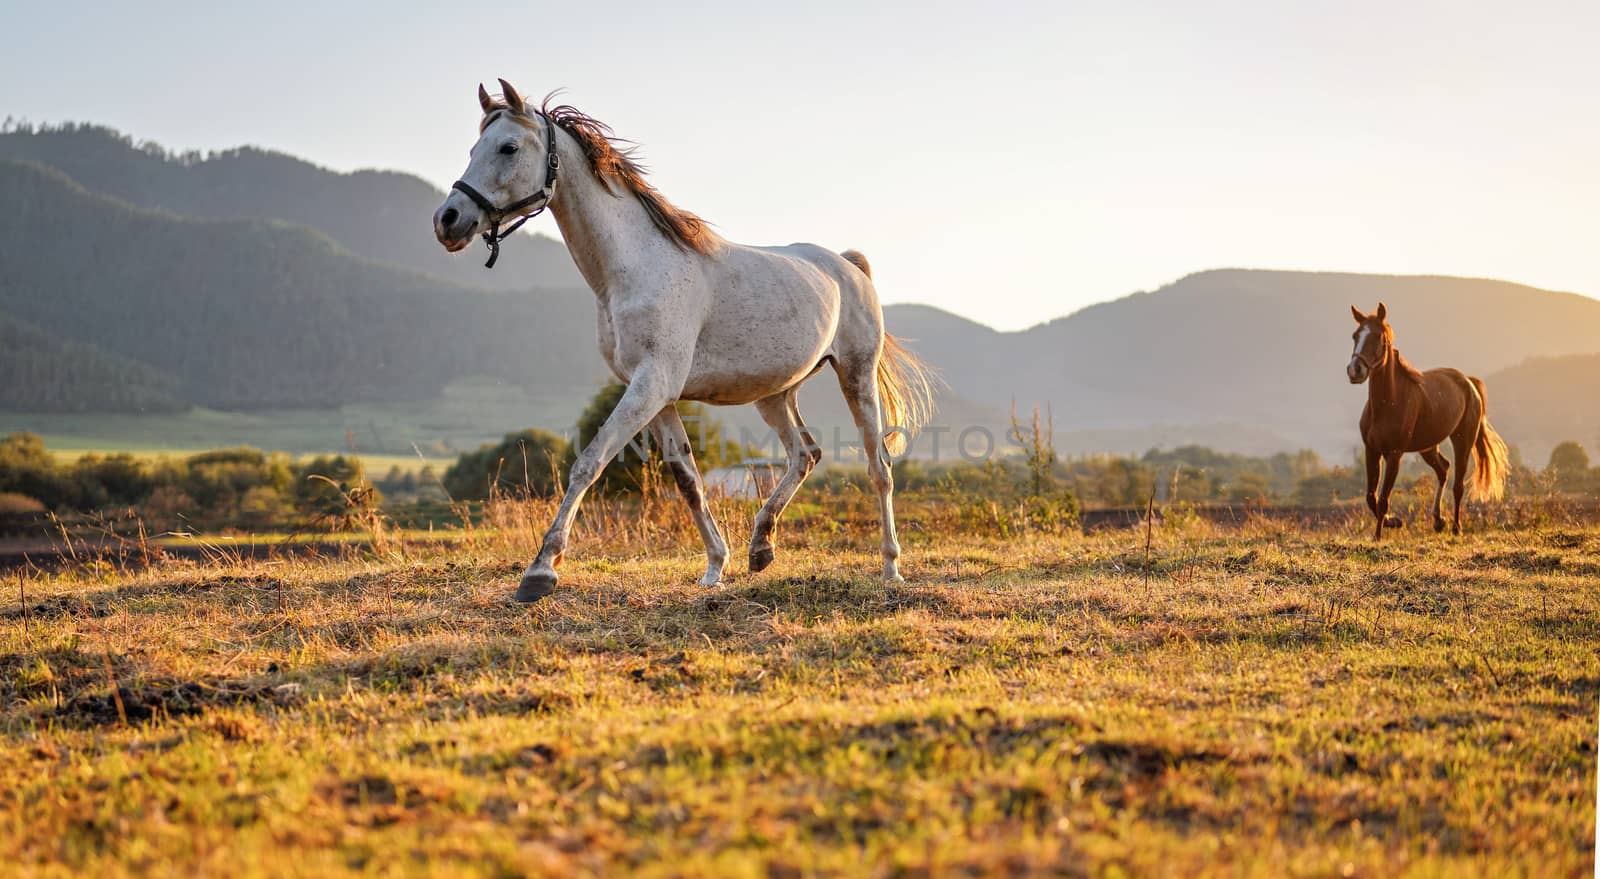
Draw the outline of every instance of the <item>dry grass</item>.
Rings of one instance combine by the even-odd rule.
[[[954,513],[908,507],[904,585],[875,582],[869,525],[817,515],[808,531],[789,526],[775,567],[711,591],[693,585],[702,564],[682,513],[595,507],[557,594],[532,608],[505,605],[533,541],[514,527],[544,507],[503,505],[494,524],[454,547],[401,546],[383,557],[160,566],[135,574],[93,569],[27,580],[0,603],[1,862],[24,873],[294,875],[357,873],[472,875],[987,875],[992,874],[1587,875],[1593,870],[1596,708],[1600,692],[1600,529],[1572,524],[1444,538],[1411,531],[1375,547],[1352,528],[1313,533],[1267,524],[1228,533],[1195,522],[1156,531],[1147,565],[1143,532],[1002,539],[941,535]],[[725,502],[719,512],[731,536],[748,531],[750,506]]]

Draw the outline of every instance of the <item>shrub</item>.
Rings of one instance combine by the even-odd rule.
[[[498,443],[484,445],[474,451],[463,454],[444,474],[442,482],[452,498],[458,501],[483,500],[493,492],[520,497],[538,497],[552,495],[560,490],[560,464],[569,454],[567,441],[544,430],[529,429],[507,435]]]
[[[294,478],[290,492],[296,514],[314,523],[344,523],[354,512],[358,517],[381,504],[382,495],[368,483],[361,459],[352,456],[337,455],[317,457],[294,468]],[[363,509],[352,511],[352,501]]]

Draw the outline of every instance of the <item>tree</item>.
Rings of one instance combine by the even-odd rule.
[[[1589,478],[1590,459],[1586,451],[1578,442],[1569,440],[1561,443],[1553,449],[1546,470],[1554,477],[1557,487],[1565,489],[1581,489]]]
[[[562,438],[544,430],[529,429],[507,435],[498,443],[485,444],[475,451],[464,453],[445,473],[441,481],[454,501],[481,500],[489,496],[492,487],[498,492],[527,497],[551,495],[560,491],[561,464],[569,456],[568,443]]]
[[[706,406],[697,402],[679,401],[677,408],[686,428],[697,465],[703,471],[736,463],[760,455],[758,451],[744,448],[737,442],[726,438],[723,423],[710,414]],[[644,431],[633,437],[605,468],[596,484],[596,488],[604,490],[637,491],[644,482],[645,458],[660,463],[660,454]],[[613,380],[599,389],[581,415],[577,425],[578,441],[569,448],[563,469],[568,472],[577,455],[591,442],[626,390],[626,386]]]
[[[13,492],[31,497],[51,509],[71,508],[77,504],[77,491],[72,482],[58,467],[39,436],[29,433],[13,433],[0,440],[0,491]]]
[[[231,523],[237,518],[242,500],[251,489],[260,486],[270,486],[282,493],[289,491],[295,476],[287,458],[280,454],[268,454],[252,448],[235,448],[209,451],[190,456],[177,468],[171,470],[157,469],[156,482],[174,482],[181,493],[191,499],[197,508],[185,513],[198,523],[223,525]]]
[[[1023,449],[1024,462],[1028,470],[1029,497],[1041,497],[1054,487],[1054,468],[1057,462],[1057,454],[1053,442],[1053,414],[1047,415],[1045,421],[1041,422],[1039,406],[1034,405],[1031,421],[1026,427],[1018,420],[1014,400],[1010,415],[1011,427],[1011,439]]]
[[[72,474],[77,483],[81,506],[100,508],[110,504],[126,506],[136,504],[153,490],[154,482],[149,472],[131,454],[120,453],[102,457],[92,454],[81,456],[72,469]]]
[[[1266,475],[1250,472],[1241,473],[1228,488],[1228,501],[1237,504],[1260,505],[1267,503],[1270,497],[1269,483]]]

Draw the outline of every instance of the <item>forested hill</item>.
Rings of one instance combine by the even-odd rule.
[[[1492,420],[1506,436],[1520,438],[1522,451],[1528,463],[1542,467],[1554,445],[1566,440],[1575,440],[1592,450],[1600,450],[1600,353],[1559,357],[1537,357],[1488,376],[1488,404]]]
[[[91,346],[57,338],[0,314],[0,406],[0,410],[22,412],[169,412],[188,408],[175,395],[176,378],[141,363],[102,352]]]
[[[503,294],[478,290],[355,256],[321,233],[280,222],[198,220],[139,208],[86,190],[53,169],[0,159],[0,290],[0,313],[33,328],[38,357],[54,356],[40,345],[47,339],[66,341],[122,359],[136,361],[174,379],[173,397],[208,406],[248,408],[319,406],[360,400],[425,400],[455,377],[482,375],[518,381],[592,386],[604,374],[591,339],[572,333],[571,327],[593,325],[593,297],[584,291]]]
[[[499,290],[583,286],[563,244],[543,236],[519,234],[504,242],[503,268],[497,272],[484,268],[482,259],[452,258],[432,239],[431,216],[445,195],[417,176],[391,171],[334,172],[284,154],[248,147],[206,155],[170,152],[155,144],[139,144],[110,128],[88,125],[68,125],[52,128],[19,128],[0,132],[0,157],[30,161],[58,169],[90,191],[117,197],[136,206],[204,219],[268,219],[300,224],[324,233],[352,252],[393,265],[421,270],[466,285]]]

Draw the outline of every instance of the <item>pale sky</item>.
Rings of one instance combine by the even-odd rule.
[[[529,96],[565,86],[567,99],[639,143],[659,189],[739,242],[809,241],[868,253],[885,302],[926,302],[1004,329],[1016,329],[1208,268],[1229,266],[1486,276],[1600,296],[1600,5],[1590,0],[1504,4],[1358,2],[895,4],[816,2],[763,10],[758,3],[169,3],[42,4],[0,0],[0,113],[37,122],[94,121],[179,150],[260,145],[342,170],[373,167],[414,172],[442,188],[459,174],[476,131],[476,85],[503,75]]]

